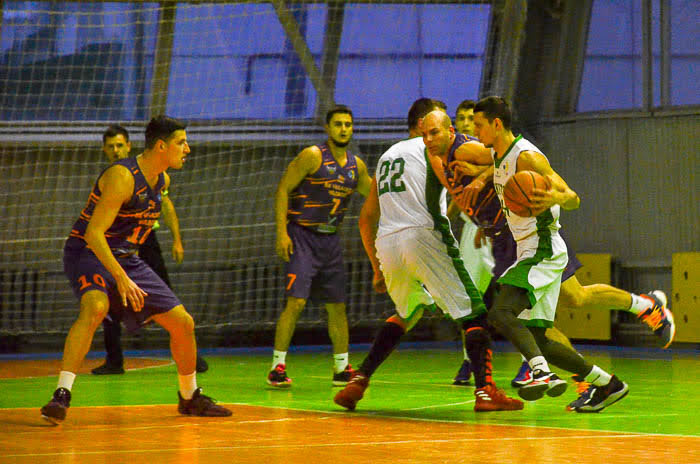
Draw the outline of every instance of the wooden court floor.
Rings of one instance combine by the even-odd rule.
[[[355,412],[345,412],[331,406],[325,411],[306,411],[291,407],[243,404],[221,401],[234,411],[230,418],[193,418],[178,415],[175,403],[133,405],[71,406],[66,423],[54,427],[40,419],[37,407],[8,408],[0,402],[0,463],[179,463],[186,464],[259,463],[280,462],[293,464],[392,463],[557,463],[635,464],[644,463],[700,463],[700,436],[633,432],[629,431],[553,427],[528,419],[518,413],[484,413],[471,422],[450,419],[436,420],[434,416],[390,417],[371,403]],[[14,378],[4,382],[22,382],[22,364],[26,364],[28,377],[41,375],[41,366],[54,370],[56,361],[30,361],[13,361],[10,370],[8,361],[2,361],[3,373],[11,370]],[[113,376],[111,388],[140,379],[136,373],[129,372],[124,376]],[[81,392],[83,396],[100,386],[94,376],[85,376]],[[51,392],[44,387],[55,382],[55,376],[45,380],[40,379],[43,399]],[[0,392],[19,383],[0,383]],[[97,364],[97,360],[87,361],[84,371]],[[383,385],[379,382],[374,388],[382,392]],[[488,423],[495,416],[501,423]],[[128,367],[141,362],[129,360]],[[158,361],[145,361],[146,366]],[[235,387],[246,388],[244,382]],[[300,396],[305,390],[299,385]]]

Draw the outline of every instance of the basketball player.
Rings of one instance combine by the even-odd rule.
[[[478,177],[468,175],[458,167],[463,164],[468,170],[474,167],[463,160],[449,158],[448,163],[453,175],[449,176],[453,188],[461,186],[468,190],[472,181],[479,191],[466,202],[461,217],[471,219],[469,223],[479,227],[477,232],[470,236],[463,232],[460,247],[463,261],[470,264],[470,270],[481,291],[484,282],[490,281],[492,274],[495,279],[516,260],[516,246],[500,207],[500,203],[489,178],[489,172],[484,172]],[[663,348],[668,348],[672,342],[675,334],[675,325],[672,313],[666,306],[667,298],[664,292],[659,290],[639,295],[605,284],[581,285],[574,273],[583,266],[565,239],[569,261],[563,273],[558,306],[579,310],[620,310],[632,313],[653,330]],[[531,380],[531,371],[528,362],[524,360],[511,384],[517,389]],[[469,362],[466,357],[453,382],[456,385],[467,385],[469,380]],[[545,331],[548,337],[565,345],[572,346],[567,337],[553,326]],[[493,257],[484,255],[483,250],[492,251],[492,241],[494,245],[498,264],[494,266]],[[469,129],[468,125],[462,123],[462,129]],[[463,120],[468,118],[462,113]],[[461,195],[455,195],[459,201]],[[473,121],[473,105],[471,113]],[[482,264],[474,263],[481,260]]]
[[[451,199],[448,208],[448,216],[453,223],[458,215],[463,222],[459,243],[460,254],[477,287],[483,295],[486,291],[492,278],[491,271],[494,265],[491,249],[491,245],[479,228],[465,213],[460,211],[456,203]],[[472,100],[464,100],[457,106],[455,120],[455,127],[458,132],[467,136],[473,136],[474,127],[473,122],[473,109],[476,102]],[[472,371],[465,340],[465,334],[461,330],[461,336],[463,347],[463,361],[453,381],[453,385],[464,386],[469,385]]]
[[[580,202],[578,196],[551,167],[546,157],[532,143],[513,135],[510,129],[510,109],[503,99],[494,96],[478,101],[474,111],[476,135],[483,144],[468,141],[460,134],[455,135],[448,116],[442,112],[432,112],[426,116],[423,126],[424,140],[436,170],[442,169],[441,180],[446,187],[451,188],[447,178],[451,173],[445,168],[458,151],[472,151],[475,164],[486,165],[491,159],[493,163],[493,182],[501,207],[517,245],[517,261],[506,269],[498,280],[500,286],[489,311],[489,320],[493,326],[511,341],[526,358],[532,369],[532,380],[519,388],[519,395],[526,400],[536,400],[547,394],[554,397],[562,394],[567,388],[566,382],[550,371],[548,361],[574,373],[594,386],[589,397],[572,408],[578,412],[596,412],[623,398],[628,393],[628,386],[616,377],[589,363],[571,348],[545,337],[545,328],[552,327],[563,273],[568,261],[566,245],[558,233],[559,227],[558,219],[560,209],[576,209]],[[502,196],[503,186],[517,170],[533,170],[549,178],[552,187],[549,191],[534,190],[533,208],[541,212],[538,217],[526,218],[515,215],[505,207]]]
[[[218,405],[210,398],[202,394],[196,380],[196,345],[193,319],[170,289],[138,255],[138,246],[145,241],[161,211],[162,194],[170,185],[169,168],[181,169],[190,150],[184,124],[165,115],[150,120],[145,132],[145,150],[140,156],[117,161],[102,172],[92,190],[87,203],[73,227],[64,248],[64,269],[75,294],[80,299],[80,314],[67,335],[57,387],[50,402],[41,408],[42,417],[56,425],[65,419],[76,373],[89,349],[96,329],[110,310],[118,315],[130,329],[135,329],[152,320],[164,327],[169,332],[171,352],[178,369],[179,397],[178,411],[185,415],[208,416],[229,416],[232,412]]]
[[[415,101],[408,113],[409,134],[411,138],[395,144],[379,158],[377,172],[360,216],[360,229],[364,246],[374,271],[373,284],[378,292],[388,292],[396,306],[396,313],[385,322],[375,339],[367,356],[346,387],[334,397],[334,402],[352,411],[363,396],[373,373],[397,346],[402,336],[412,328],[422,316],[425,309],[436,310],[436,304],[449,317],[462,324],[467,334],[467,347],[474,362],[476,411],[518,410],[524,408],[521,401],[507,397],[493,382],[491,374],[491,362],[490,337],[484,327],[485,308],[480,295],[459,256],[446,214],[446,193],[426,160],[425,146],[420,136],[419,121],[425,114],[440,106],[438,102],[424,98]]]
[[[328,314],[328,331],[333,347],[334,365],[333,386],[343,386],[351,378],[352,370],[348,358],[348,333],[345,290],[346,276],[340,240],[337,231],[347,210],[351,195],[356,191],[366,197],[369,191],[370,181],[365,162],[346,149],[353,136],[353,114],[347,106],[338,105],[327,112],[325,129],[328,137],[325,143],[304,148],[288,166],[279,184],[275,199],[276,235],[276,252],[286,263],[286,305],[278,321],[276,328],[272,367],[267,377],[268,384],[281,388],[291,386],[292,381],[286,374],[286,356],[298,318],[313,290],[322,291],[326,301],[325,308]]]
[[[103,321],[103,331],[106,356],[105,363],[91,370],[94,375],[103,375],[124,374],[123,355],[121,344],[121,325],[119,320],[114,319],[108,314]],[[103,152],[110,163],[129,157],[131,146],[130,138],[127,129],[119,125],[110,125],[102,135],[103,144],[102,148]],[[156,231],[159,227],[159,221],[155,221],[151,232],[144,243],[139,246],[138,256],[155,271],[168,287],[172,288],[159,243],[156,236]],[[171,232],[173,238],[172,251],[173,258],[178,264],[182,262],[184,255],[184,250],[181,239],[178,218],[173,204],[167,190],[162,193],[161,217]],[[208,368],[206,361],[198,355],[197,358],[196,369],[198,373],[206,372]]]

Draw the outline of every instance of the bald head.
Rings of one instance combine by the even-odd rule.
[[[449,116],[444,110],[438,109],[427,114],[424,119],[424,128],[426,124],[437,125],[444,129],[449,129],[452,124],[451,118]]]
[[[427,114],[422,122],[423,139],[430,155],[442,157],[446,157],[449,148],[454,141],[454,130],[449,116],[444,110],[435,110]]]

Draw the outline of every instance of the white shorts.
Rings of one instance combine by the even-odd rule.
[[[473,315],[471,294],[478,303],[479,312],[484,310],[480,295],[465,268],[455,244],[450,247],[444,243],[438,231],[422,228],[410,228],[376,239],[377,254],[385,280],[388,292],[395,304],[398,315],[406,320],[419,308],[435,304],[447,315],[456,320]],[[452,253],[453,259],[448,253],[448,249]]]
[[[460,240],[459,248],[462,259],[471,276],[472,276],[477,287],[483,295],[492,279],[492,270],[495,264],[492,252],[491,240],[487,238],[487,244],[478,249],[474,247],[474,238],[479,228],[468,218],[464,217],[464,223]]]
[[[551,327],[554,320],[559,296],[562,275],[568,261],[568,256],[565,242],[557,232],[553,232],[550,237],[541,237],[535,234],[517,242],[517,261],[506,270],[498,282],[513,285],[527,290],[532,307],[521,312],[518,317],[526,321],[528,326]]]

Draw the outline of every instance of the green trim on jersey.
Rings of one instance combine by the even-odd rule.
[[[442,242],[446,245],[448,254],[452,260],[453,266],[457,272],[467,294],[471,300],[472,304],[472,314],[462,319],[471,319],[487,311],[483,302],[481,294],[473,282],[461,258],[461,254],[456,241],[451,231],[448,218],[441,214],[440,203],[440,199],[443,187],[433,170],[430,162],[426,148],[424,152],[426,163],[426,183],[425,188],[427,208],[433,219],[434,225],[434,229],[440,233],[442,238]]]
[[[534,288],[529,282],[528,277],[531,269],[545,259],[553,257],[552,231],[548,226],[555,221],[549,209],[537,217],[537,236],[539,237],[538,246],[534,256],[517,263],[517,265],[508,271],[498,279],[497,283],[512,285],[526,290],[531,308],[536,302],[534,292]],[[523,321],[525,326],[534,327],[544,327],[548,328],[553,326],[553,322],[541,319],[533,319],[528,321]]]
[[[504,154],[503,157],[499,158],[496,157],[494,158],[495,168],[499,168],[502,161],[503,160],[507,157],[510,151],[514,146],[514,145],[522,139],[522,135],[518,135],[508,148]],[[517,172],[517,168],[516,166],[516,170]]]

